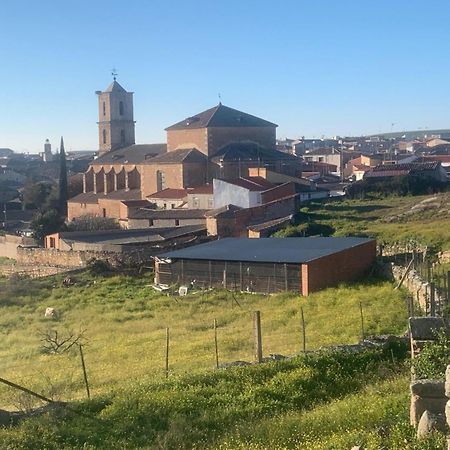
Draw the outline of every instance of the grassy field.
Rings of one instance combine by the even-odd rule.
[[[193,375],[185,375],[165,381],[143,380],[129,388],[75,406],[77,413],[71,411],[51,414],[26,421],[16,429],[0,430],[0,448],[12,450],[106,449],[258,449],[347,450],[355,445],[362,445],[368,450],[379,450],[383,445],[392,450],[435,450],[443,447],[443,436],[417,442],[414,430],[408,423],[408,379],[400,351],[394,351],[394,361],[390,351],[369,350],[361,353],[339,352],[325,352],[284,361]]]
[[[252,315],[255,310],[261,310],[264,356],[270,353],[289,355],[297,353],[302,348],[300,310],[303,306],[306,323],[306,349],[316,349],[323,346],[358,342],[361,334],[360,301],[363,306],[365,334],[403,333],[406,325],[406,311],[403,291],[395,291],[389,282],[374,280],[324,290],[305,298],[292,293],[267,296],[238,293],[235,298],[228,292],[214,291],[202,295],[197,293],[183,298],[162,295],[150,288],[151,274],[138,277],[121,275],[91,278],[85,272],[73,276],[75,284],[69,287],[62,286],[62,275],[36,280],[24,280],[0,281],[0,323],[3,344],[0,350],[2,365],[2,376],[59,399],[76,399],[85,396],[79,358],[75,347],[61,355],[49,355],[42,352],[42,334],[49,330],[58,330],[61,336],[71,330],[77,333],[84,329],[85,342],[84,351],[93,396],[122,389],[143,377],[160,378],[164,377],[166,327],[170,328],[170,376],[213,369],[215,364],[213,320],[217,318],[219,358],[221,363],[239,360],[253,361],[254,349]],[[15,398],[7,387],[0,387],[1,407],[10,407],[19,404],[22,398]],[[58,315],[57,320],[43,318],[47,306],[55,308]]]
[[[331,226],[336,236],[359,235],[374,237],[381,241],[389,243],[414,241],[422,245],[427,245],[440,250],[450,249],[450,193],[429,196],[389,197],[389,198],[357,200],[334,199],[323,202],[312,202],[302,209],[300,220],[311,220],[320,224]]]
[[[234,449],[264,450],[269,448],[273,450],[293,449],[310,450],[347,450],[358,444],[369,450],[376,450],[384,447],[390,450],[435,450],[444,448],[446,439],[441,435],[433,436],[428,440],[418,441],[415,436],[415,431],[409,424],[408,408],[409,402],[409,376],[401,375],[367,385],[358,392],[342,398],[335,399],[325,405],[321,405],[309,411],[291,412],[260,420],[250,426],[242,426],[223,438],[218,446],[221,450]]]

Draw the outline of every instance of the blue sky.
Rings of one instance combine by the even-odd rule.
[[[94,91],[106,88],[111,80],[110,69],[115,66],[119,74],[118,81],[127,89],[135,92],[136,139],[138,143],[164,142],[164,127],[217,104],[219,91],[224,104],[278,123],[278,137],[318,136],[340,134],[366,134],[384,131],[423,128],[450,128],[450,27],[445,23],[450,14],[450,2],[442,0],[278,0],[181,1],[177,0],[39,0],[1,0],[0,19],[0,147],[10,147],[18,151],[39,152],[47,136],[55,146],[63,134],[68,149],[97,149],[97,101]]]

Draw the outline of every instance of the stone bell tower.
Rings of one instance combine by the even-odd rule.
[[[114,75],[114,79],[110,86],[104,91],[96,91],[99,103],[99,119],[98,123],[99,129],[99,156],[109,151],[129,146],[135,144],[135,125],[133,111],[133,92],[127,92],[117,81]]]

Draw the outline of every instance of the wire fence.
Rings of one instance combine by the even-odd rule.
[[[292,312],[291,320],[284,324],[283,319],[273,320],[270,309],[264,312],[243,310],[241,314],[247,314],[246,326],[240,326],[227,323],[226,317],[192,324],[189,329],[175,326],[167,328],[162,326],[148,337],[133,334],[127,342],[115,342],[113,335],[108,343],[97,340],[75,345],[68,351],[61,354],[46,354],[38,353],[22,355],[22,359],[5,361],[1,368],[1,377],[32,390],[53,400],[70,401],[101,395],[113,390],[125,388],[128,383],[135,383],[144,380],[161,380],[167,377],[216,369],[233,365],[257,363],[267,359],[278,359],[317,349],[322,346],[352,344],[367,336],[367,324],[374,322],[380,313],[370,305],[360,303],[355,308],[352,321],[347,324],[343,318],[319,324],[313,306],[298,309]],[[28,395],[0,383],[0,400],[2,408],[29,409],[37,403]],[[342,329],[347,332],[341,342],[336,342],[336,334],[342,338]],[[405,303],[405,318],[409,305]]]

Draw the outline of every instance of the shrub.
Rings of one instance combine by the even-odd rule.
[[[432,343],[427,343],[416,358],[412,360],[413,367],[417,378],[422,379],[428,378],[432,379],[444,377],[447,364],[450,362],[450,339],[444,331],[437,332],[437,340]]]
[[[108,261],[94,258],[90,259],[92,260],[89,260],[86,267],[91,275],[98,275],[103,276],[108,274],[111,273],[112,269],[111,265]]]

